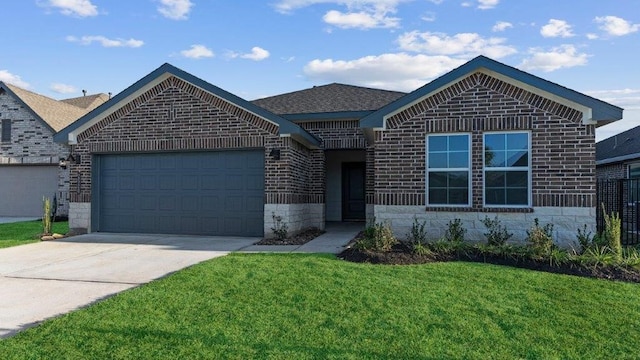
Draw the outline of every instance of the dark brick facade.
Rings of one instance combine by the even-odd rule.
[[[628,163],[611,163],[613,164],[599,165],[596,168],[596,175],[598,180],[603,179],[623,179],[628,177]]]
[[[482,171],[483,133],[488,131],[517,130],[531,131],[532,153],[532,206],[537,207],[543,206],[560,207],[593,207],[595,203],[595,151],[594,126],[581,124],[582,112],[552,101],[482,73],[475,73],[387,119],[387,129],[375,132],[375,152],[374,156],[375,178],[374,203],[381,205],[426,205],[425,192],[425,139],[427,134],[466,132],[471,134],[472,148],[472,205],[470,209],[452,208],[433,209],[455,211],[483,211],[483,176]],[[530,209],[513,209],[501,209],[501,211],[530,211]]]
[[[192,151],[249,148],[265,148],[265,203],[286,204],[316,202],[322,202],[321,191],[311,185],[319,183],[313,178],[319,176],[317,171],[312,171],[311,159],[319,163],[323,159],[316,151],[308,149],[289,137],[280,137],[278,126],[175,77],[171,77],[155,86],[83,132],[78,137],[78,144],[73,146],[73,151],[81,156],[81,164],[72,167],[71,180],[71,202],[91,202],[91,178],[92,154],[132,152]],[[270,149],[279,149],[281,155],[278,161],[269,156]]]

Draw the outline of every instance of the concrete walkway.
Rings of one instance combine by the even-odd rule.
[[[286,246],[252,246],[259,238],[189,236],[94,233],[56,240],[0,249],[0,338],[7,337],[37,324],[46,319],[60,315],[82,307],[203,261],[236,251],[249,253],[262,252],[308,252],[339,253],[350,240],[363,228],[365,224],[328,224],[326,233],[304,245]]]
[[[9,223],[21,222],[30,221],[41,220],[40,218],[34,217],[0,217],[0,224]]]

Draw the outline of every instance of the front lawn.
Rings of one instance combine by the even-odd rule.
[[[531,359],[637,358],[640,339],[640,285],[575,277],[485,264],[457,262],[406,266],[389,266],[349,263],[328,255],[278,254],[234,254],[197,265],[150,284],[126,292],[90,307],[52,320],[0,342],[0,353],[6,359],[41,358],[104,358],[183,359],[191,358],[352,359],[382,358],[405,359],[491,358],[498,359],[526,358]]]
[[[24,222],[0,224],[0,248],[8,247],[30,243],[40,241],[39,236],[43,233],[42,222],[40,221],[29,221]],[[69,231],[67,220],[60,222],[56,222],[52,223],[52,231],[56,233],[65,234]]]

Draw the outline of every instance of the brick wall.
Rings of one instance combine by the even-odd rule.
[[[11,119],[11,143],[0,143],[0,165],[5,164],[58,164],[59,158],[67,158],[69,154],[68,146],[53,142],[53,131],[37,118],[15,98],[8,93],[0,94],[0,119]],[[57,198],[58,204],[57,215],[68,215],[68,170],[59,169]]]
[[[310,133],[321,139],[321,147],[326,150],[341,149],[365,149],[367,145],[362,129],[359,126],[359,120],[357,120],[309,121],[302,122],[298,124]]]
[[[597,165],[596,172],[597,179],[623,179],[628,177],[628,165],[624,163],[615,163],[613,164],[609,164],[598,166]]]
[[[257,148],[265,148],[265,204],[292,204],[318,202],[323,201],[317,186],[312,184],[319,176],[317,170],[312,170],[312,163],[323,165],[323,153],[308,149],[290,137],[279,137],[278,126],[189,84],[177,78],[171,77],[149,90],[79,135],[73,150],[81,156],[81,164],[73,166],[70,178],[72,203],[87,203],[91,201],[91,153],[148,152]],[[271,149],[280,149],[280,159],[276,160],[270,154]]]
[[[472,207],[468,209],[434,209],[457,211],[483,211],[482,134],[487,131],[518,130],[531,130],[532,152],[532,199],[534,207],[560,206],[593,207],[595,203],[595,145],[594,126],[581,124],[582,113],[484,74],[476,73],[387,119],[387,130],[376,131],[374,160],[375,174],[375,205],[425,205],[425,138],[427,134],[461,132],[472,133]],[[501,211],[529,211],[526,209],[504,209]]]

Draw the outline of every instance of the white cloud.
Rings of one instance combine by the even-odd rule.
[[[66,84],[58,83],[54,83],[50,85],[50,89],[55,92],[57,93],[64,94],[68,94],[77,92],[77,90],[74,86]]]
[[[513,28],[513,24],[509,22],[501,21],[499,21],[492,27],[492,31],[495,32],[500,32],[504,31],[509,28]]]
[[[240,58],[252,60],[256,61],[260,61],[265,59],[270,56],[270,52],[260,47],[253,47],[251,52],[244,54],[232,51],[227,51],[225,55],[229,58]],[[290,57],[291,61],[296,58]]]
[[[491,9],[497,6],[498,5],[500,0],[478,0],[478,8],[483,10],[490,9]]]
[[[158,12],[167,18],[174,20],[186,20],[190,11],[194,4],[189,0],[159,0],[160,4],[158,7]]]
[[[640,110],[640,89],[634,89],[626,88],[624,89],[604,90],[586,91],[585,93],[591,96],[610,103],[623,108],[626,110]]]
[[[428,22],[432,22],[436,20],[436,14],[432,12],[425,12],[421,18],[422,20]]]
[[[474,5],[470,2],[466,1],[464,2],[462,2],[461,5],[463,7],[471,7]]]
[[[444,0],[426,0],[434,4],[439,5],[442,3],[443,3]]]
[[[619,17],[613,16],[606,16],[602,17],[597,17],[593,20],[597,23],[602,24],[598,27],[609,35],[614,36],[622,36],[627,35],[640,30],[640,24],[633,24],[626,20]]]
[[[208,58],[214,57],[213,51],[203,45],[199,44],[191,45],[190,49],[180,51],[181,55],[187,58],[195,59]]]
[[[344,29],[353,28],[365,29],[376,28],[398,28],[400,19],[396,17],[390,17],[386,16],[386,13],[369,13],[364,11],[344,13],[336,10],[330,10],[323,16],[323,20],[328,24]]]
[[[18,86],[19,87],[25,88],[29,88],[30,84],[21,79],[21,77],[17,75],[11,73],[7,70],[0,70],[0,81]]]
[[[136,48],[140,47],[144,45],[144,41],[131,38],[132,39],[123,39],[119,38],[115,39],[110,39],[104,36],[98,35],[96,36],[83,36],[79,38],[74,36],[67,36],[66,40],[70,42],[76,42],[82,45],[90,45],[95,42],[99,43],[102,47],[125,47]]]
[[[286,14],[291,13],[298,9],[319,4],[332,4],[346,7],[346,11],[340,11],[333,9],[325,13],[323,20],[328,24],[341,28],[356,28],[360,29],[381,28],[395,28],[400,26],[400,19],[389,15],[396,13],[398,5],[403,2],[408,2],[413,0],[280,0],[274,6],[277,11]]]
[[[596,34],[592,33],[587,33],[586,35],[587,39],[592,40],[598,39],[600,37]]]
[[[397,38],[401,49],[408,51],[425,53],[437,55],[454,55],[466,57],[468,58],[482,54],[492,58],[501,58],[518,52],[514,47],[505,44],[505,38],[484,38],[480,35],[476,33],[461,33],[450,36],[443,33],[427,32],[421,33],[417,31],[413,31],[402,34]]]
[[[562,20],[554,19],[550,19],[548,23],[541,28],[540,32],[543,37],[561,37],[565,38],[575,36],[572,32],[571,26],[566,21]]]
[[[241,58],[248,59],[256,61],[260,61],[265,59],[269,57],[270,55],[269,51],[266,50],[260,47],[253,47],[250,53],[240,55]]]
[[[45,6],[48,6],[59,9],[62,14],[70,16],[87,17],[94,16],[98,15],[98,11],[96,6],[92,4],[90,0],[48,0]]]
[[[540,70],[545,72],[549,72],[563,68],[568,68],[577,66],[586,65],[588,60],[588,55],[585,53],[579,53],[577,49],[572,45],[562,45],[562,46],[551,49],[551,51],[543,51],[539,49],[532,49],[529,51],[531,55],[528,59],[523,60],[519,67],[525,70]]]
[[[412,91],[438,76],[443,74],[464,63],[464,60],[443,56],[412,55],[405,53],[389,53],[376,56],[368,56],[352,60],[316,59],[307,63],[303,70],[305,75],[312,79],[318,79],[329,82],[341,82],[376,88],[393,89],[403,91]]]

